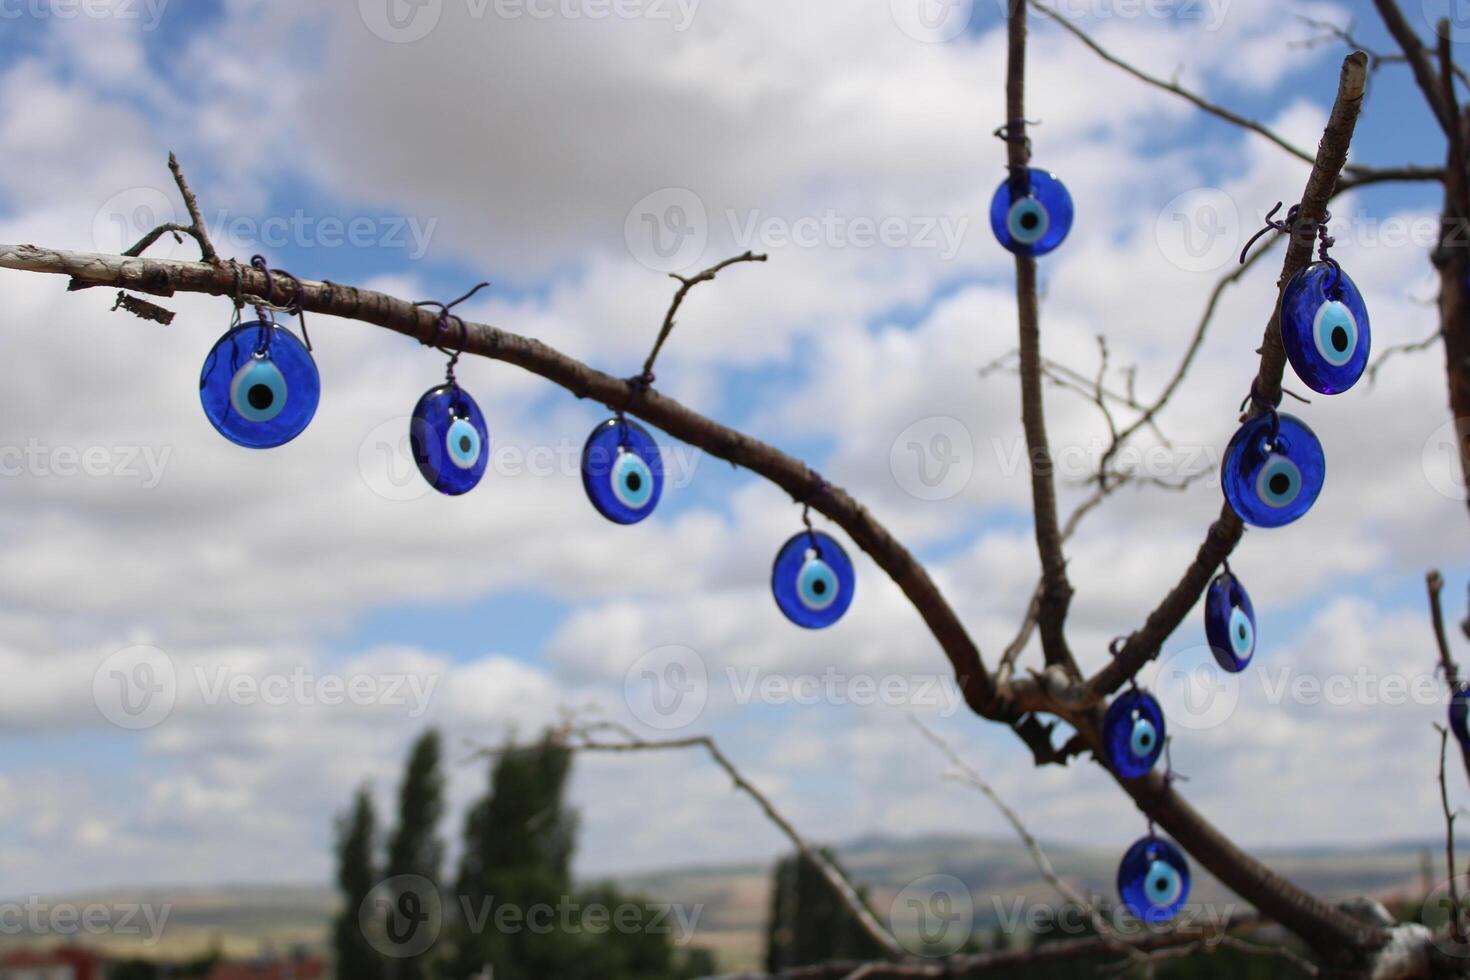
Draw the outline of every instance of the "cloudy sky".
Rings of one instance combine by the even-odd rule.
[[[948,735],[1046,837],[1122,848],[1143,829],[1140,816],[1094,765],[1034,772],[1015,737],[960,711],[945,660],[899,592],[857,550],[857,601],[840,625],[817,634],[787,624],[768,595],[769,562],[801,517],[782,492],[659,435],[672,478],[656,517],[634,528],[609,525],[588,506],[575,465],[583,439],[609,413],[502,363],[463,364],[459,375],[487,415],[492,472],[468,497],[443,499],[418,481],[405,454],[407,414],[444,370],[441,355],[370,326],[316,317],[311,325],[324,387],[319,415],[299,440],[271,452],[238,449],[211,430],[198,404],[196,373],[231,312],[223,300],[180,296],[171,328],[112,314],[107,290],[67,294],[60,279],[0,272],[10,383],[0,391],[0,667],[0,890],[7,894],[145,883],[328,881],[332,817],[365,780],[388,807],[407,742],[432,723],[451,743],[453,821],[484,780],[472,746],[534,732],[572,706],[655,733],[711,733],[809,834],[835,842],[866,834],[1006,833],[986,802],[940,780],[944,764],[906,722],[916,712]],[[1015,345],[1012,265],[984,218],[1002,169],[1004,41],[997,0],[920,7],[921,0],[681,0],[268,4],[253,0],[0,2],[0,240],[113,252],[181,210],[164,162],[178,151],[223,253],[418,299],[448,298],[490,279],[467,312],[624,376],[640,366],[672,293],[667,270],[697,268],[752,247],[771,262],[734,268],[692,295],[657,371],[662,390],[802,457],[861,499],[923,557],[993,664],[1014,630],[1036,576],[1014,377],[977,370]],[[1443,567],[1457,617],[1470,568],[1463,492],[1451,463],[1439,350],[1394,360],[1374,385],[1298,408],[1325,444],[1330,480],[1313,512],[1285,530],[1249,532],[1235,562],[1261,616],[1258,662],[1222,702],[1188,702],[1181,681],[1208,659],[1198,610],[1148,673],[1175,724],[1175,761],[1196,804],[1247,845],[1430,838],[1440,830],[1433,781],[1440,705],[1421,587],[1426,567]],[[1068,183],[1078,208],[1072,237],[1042,263],[1045,353],[1091,374],[1101,332],[1144,396],[1159,391],[1214,285],[1271,204],[1299,196],[1307,166],[1112,70],[1049,23],[1036,23],[1028,69],[1036,160]],[[1070,0],[1062,8],[1139,65],[1260,117],[1301,147],[1314,148],[1336,84],[1341,48],[1292,46],[1312,32],[1269,0]],[[584,873],[772,857],[783,844],[750,804],[697,756],[583,761],[575,777]],[[1181,492],[1127,490],[1086,521],[1071,548],[1074,650],[1093,671],[1187,564],[1220,501],[1217,480]],[[1385,187],[1338,200],[1337,255],[1367,297],[1378,350],[1432,332],[1432,187]],[[1175,450],[1132,460],[1163,477],[1218,465],[1274,299],[1275,255],[1228,292],[1188,383],[1161,423]],[[1362,163],[1440,162],[1434,124],[1401,68],[1376,75],[1354,153]],[[1058,391],[1047,406],[1070,505],[1105,432],[1095,407]],[[1292,11],[1360,27],[1365,41],[1389,48],[1366,3],[1292,4]],[[661,714],[645,677],[693,677],[693,698]],[[164,689],[140,715],[121,710],[128,683]],[[1434,2],[1405,6],[1425,34]]]

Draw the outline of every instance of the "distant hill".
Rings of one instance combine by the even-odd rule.
[[[154,888],[56,896],[48,904],[70,903],[74,905],[144,903],[170,909],[162,942],[145,947],[142,936],[81,936],[78,941],[119,955],[168,958],[199,954],[216,945],[232,956],[250,956],[267,949],[322,948],[338,898],[332,889],[319,885],[241,886],[198,888]],[[1013,840],[935,836],[910,839],[868,838],[838,848],[839,858],[855,880],[869,888],[872,905],[882,916],[900,890],[916,879],[935,873],[954,875],[973,893],[978,923],[988,930],[1018,901],[1051,906],[1058,898],[1038,875],[1026,851]],[[768,864],[684,868],[644,874],[614,876],[617,885],[660,901],[701,909],[694,944],[715,950],[728,969],[755,965],[760,954],[768,903]],[[1278,871],[1313,892],[1330,897],[1365,895],[1388,898],[1423,894],[1425,861],[1438,861],[1442,843],[1407,843],[1358,848],[1316,847],[1257,852]],[[1045,850],[1060,874],[1076,887],[1111,897],[1118,856],[1117,848],[1047,845]],[[1221,903],[1235,900],[1213,877],[1197,872],[1190,901]],[[8,942],[31,941],[23,936]]]

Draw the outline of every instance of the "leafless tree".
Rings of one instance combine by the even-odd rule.
[[[1234,269],[1214,288],[1173,376],[1151,403],[1105,385],[1106,369],[1093,378],[1040,355],[1042,321],[1034,258],[1015,257],[1018,345],[1004,367],[1018,374],[1041,576],[1015,639],[991,666],[928,572],[873,514],[847,492],[822,480],[807,463],[683,406],[654,387],[650,371],[631,381],[603,373],[535,339],[482,323],[466,324],[465,353],[512,363],[565,389],[648,421],[676,438],[761,476],[839,525],[903,591],[947,656],[973,714],[1013,730],[1041,766],[1102,757],[1101,724],[1107,701],[1159,654],[1243,536],[1242,522],[1224,505],[1175,583],[1096,674],[1084,675],[1069,643],[1067,620],[1073,593],[1064,546],[1080,522],[1118,488],[1139,478],[1115,466],[1118,448],[1155,422],[1190,369],[1223,290],[1245,272]],[[1398,52],[1351,51],[1343,61],[1331,113],[1315,153],[1294,145],[1261,123],[1130,65],[1040,0],[1009,0],[1006,95],[1008,166],[1027,166],[1025,71],[1029,9],[1055,22],[1102,61],[1253,134],[1312,166],[1296,207],[1302,228],[1321,222],[1334,195],[1369,184],[1403,181],[1438,182],[1444,189],[1441,236],[1430,257],[1440,276],[1439,331],[1417,347],[1444,344],[1451,415],[1461,421],[1461,464],[1470,481],[1470,279],[1470,181],[1465,150],[1470,118],[1457,99],[1466,74],[1453,62],[1447,24],[1430,46],[1410,26],[1395,0],[1374,0]],[[1214,936],[1213,943],[1279,957],[1304,973],[1329,977],[1432,977],[1470,975],[1470,956],[1452,956],[1459,920],[1438,936],[1418,924],[1396,922],[1375,902],[1337,904],[1306,892],[1228,839],[1160,772],[1136,779],[1115,777],[1120,790],[1203,867],[1257,910],[1251,920],[1278,923],[1311,950],[1311,962],[1279,949],[1262,949],[1231,935]],[[305,309],[383,328],[428,342],[435,336],[437,314],[403,299],[351,286],[267,274],[218,256],[180,166],[169,160],[191,222],[155,229],[122,255],[85,254],[31,245],[0,245],[0,268],[70,276],[70,288],[115,287],[122,309],[157,320],[169,312],[127,292],[165,297],[188,291]],[[874,917],[863,914],[863,926],[895,956],[892,962],[824,964],[787,973],[790,978],[962,977],[1033,961],[1120,961],[1124,967],[1198,950],[1212,938],[1178,932],[1125,940],[1109,934],[1022,951],[960,955],[936,962],[903,957],[903,949]],[[1347,162],[1369,75],[1384,68],[1409,71],[1446,137],[1444,165],[1375,167]],[[1065,520],[1060,516],[1044,409],[1047,384],[1073,388],[1091,397],[1106,418],[1112,442],[1094,475],[1092,493]],[[569,722],[561,735],[578,750],[609,752],[702,747],[805,853],[819,855],[707,738],[648,743],[626,729]],[[1275,304],[1261,303],[1264,327],[1256,375],[1240,380],[1257,394],[1248,416],[1280,402],[1285,358]],[[764,260],[749,253],[683,278],[657,338],[661,346],[688,291],[735,263]],[[202,252],[200,262],[156,260],[142,256],[163,235],[192,236]],[[1289,234],[1277,289],[1311,261],[1313,241]],[[1457,680],[1442,623],[1437,578],[1430,578],[1430,596],[1446,679]],[[1311,23],[1320,34],[1307,43],[1355,43],[1351,26]],[[999,802],[980,776],[940,742],[961,780]],[[1038,637],[1042,663],[1022,671],[1019,661],[1033,635]],[[1041,865],[1046,859],[1012,811],[1005,809]],[[825,868],[840,893],[861,905],[835,869]],[[1054,737],[1058,720],[1077,733],[1058,746]]]

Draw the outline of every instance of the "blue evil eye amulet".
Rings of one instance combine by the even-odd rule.
[[[855,576],[851,561],[837,541],[823,532],[804,530],[794,536],[780,549],[772,566],[772,592],[781,612],[796,625],[812,629],[825,628],[838,621],[851,605],[855,586]]]
[[[1168,921],[1176,915],[1187,899],[1190,887],[1190,874],[1188,864],[1182,853],[1171,843],[1157,836],[1149,835],[1135,842],[1126,853],[1119,866],[1117,884],[1121,899],[1134,916],[1144,922],[1157,923]]]
[[[1256,623],[1252,603],[1245,589],[1234,575],[1227,571],[1217,576],[1207,590],[1205,604],[1206,636],[1213,654],[1220,667],[1228,672],[1237,673],[1248,667],[1254,654],[1256,639]]]
[[[1013,177],[1009,177],[997,189],[992,199],[990,217],[993,232],[1002,246],[1016,254],[1030,256],[1045,255],[1060,245],[1070,230],[1073,220],[1073,203],[1067,188],[1054,174],[1035,168],[1028,168]]]
[[[411,447],[415,461],[424,479],[439,492],[452,496],[464,494],[476,486],[485,473],[490,450],[490,439],[484,418],[474,399],[454,382],[448,382],[428,390],[416,403],[410,426]]]
[[[1470,751],[1470,685],[1460,681],[1455,688],[1449,705],[1449,721],[1451,730],[1464,750]]]
[[[581,471],[584,488],[591,503],[607,520],[624,525],[636,524],[652,514],[661,497],[664,481],[664,473],[661,454],[655,442],[643,427],[622,417],[616,417],[599,424],[587,439],[582,456]]]
[[[265,320],[233,327],[216,342],[206,359],[200,376],[200,398],[208,420],[227,440],[248,448],[272,448],[293,440],[309,425],[320,400],[320,378],[314,360],[306,347],[291,331]]]
[[[1222,484],[1225,496],[1237,515],[1248,524],[1264,528],[1280,527],[1296,520],[1309,510],[1321,492],[1325,478],[1325,459],[1320,441],[1305,423],[1291,415],[1267,413],[1243,423],[1227,447],[1222,466]]]
[[[1283,346],[1295,373],[1314,391],[1329,395],[1346,391],[1358,381],[1367,366],[1371,339],[1368,313],[1362,297],[1352,280],[1333,262],[1317,262],[1297,272],[1283,290],[1280,312],[1280,326]]]
[[[1156,699],[1146,692],[1137,689],[1127,691],[1117,697],[1108,708],[1103,725],[1103,740],[1108,763],[1116,773],[1124,778],[1138,778],[1152,770],[1163,751],[1166,733],[1164,716]]]

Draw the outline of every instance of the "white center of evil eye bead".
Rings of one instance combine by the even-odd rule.
[[[1313,336],[1316,349],[1323,359],[1333,366],[1343,366],[1351,360],[1358,346],[1359,332],[1355,317],[1347,305],[1335,300],[1328,300],[1319,307],[1313,321]]]
[[[1147,757],[1153,750],[1157,743],[1157,732],[1154,725],[1147,718],[1139,717],[1134,720],[1130,741],[1130,749],[1135,756],[1142,758]]]
[[[1177,871],[1169,864],[1162,860],[1154,860],[1149,866],[1145,881],[1145,892],[1150,902],[1155,906],[1169,906],[1178,900],[1182,889],[1182,881]]]
[[[824,561],[814,556],[806,559],[798,574],[797,593],[801,602],[810,609],[819,611],[827,608],[837,599],[839,585],[837,578],[831,567]]]
[[[1244,660],[1249,659],[1253,652],[1254,644],[1254,630],[1249,617],[1241,607],[1234,607],[1231,612],[1229,627],[1230,641],[1234,652],[1238,659]]]
[[[479,460],[482,449],[480,437],[478,431],[468,419],[456,418],[448,428],[446,436],[446,446],[451,462],[460,469],[472,469]]]
[[[1012,238],[1021,243],[1029,245],[1038,242],[1046,233],[1050,224],[1050,216],[1045,206],[1035,197],[1026,196],[1013,203],[1007,215],[1007,227]]]
[[[1271,454],[1261,468],[1256,481],[1256,493],[1260,500],[1271,508],[1283,508],[1293,503],[1301,492],[1302,482],[1300,470],[1289,458],[1278,454]]]
[[[646,506],[652,497],[654,485],[652,474],[647,464],[637,453],[619,447],[618,457],[612,468],[610,475],[611,483],[614,494],[621,503],[633,509],[640,509]]]
[[[230,398],[232,406],[239,415],[252,422],[263,423],[275,418],[285,408],[287,397],[287,387],[284,376],[274,363],[265,355],[255,355],[235,373],[230,386]]]

